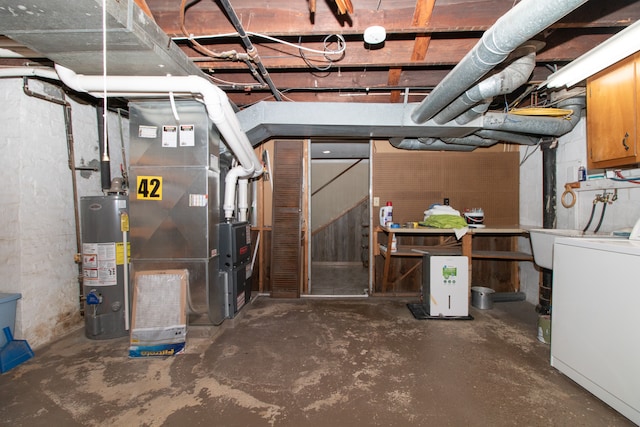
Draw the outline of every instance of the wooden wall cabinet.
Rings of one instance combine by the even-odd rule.
[[[589,169],[599,169],[626,166],[630,166],[640,162],[640,156],[638,143],[640,131],[640,115],[638,108],[640,93],[640,53],[629,57],[595,75],[587,80],[587,153]]]

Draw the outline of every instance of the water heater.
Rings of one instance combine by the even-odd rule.
[[[128,264],[130,249],[127,242],[128,199],[126,195],[115,195],[81,197],[81,217],[83,288],[85,299],[84,309],[85,313],[85,335],[91,339],[110,339],[127,335],[127,296],[128,288],[125,284],[126,273],[125,268]]]

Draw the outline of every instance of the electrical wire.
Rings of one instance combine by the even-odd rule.
[[[325,45],[325,49],[321,50],[306,47],[300,44],[292,43],[285,40],[263,34],[250,31],[246,31],[246,34],[256,37],[259,37],[268,40],[312,53],[323,55],[342,55],[346,50],[346,41],[342,35],[338,34],[331,34],[325,37],[324,41]],[[171,41],[195,41],[199,39],[209,39],[235,37],[239,36],[238,32],[213,35],[205,35],[195,36],[186,32],[184,37],[173,37]],[[339,41],[337,50],[326,50],[326,41],[332,37],[336,37]]]
[[[299,48],[299,52],[300,56],[309,67],[314,69],[318,71],[328,71],[331,67],[335,61],[328,56],[327,51],[328,42],[332,35],[324,37],[323,43],[325,48],[325,53],[323,53],[324,58],[326,59],[328,63],[326,66],[322,67],[317,66],[311,63],[304,53],[303,49]],[[337,39],[337,43],[340,48],[342,56],[344,56],[344,50],[346,46],[346,42],[343,36],[339,35],[334,35]],[[299,38],[299,45],[301,42],[301,35]],[[341,56],[338,60],[343,58]]]
[[[539,147],[539,143],[538,145],[536,145],[531,153],[527,153],[529,149],[530,146],[526,146],[525,154],[524,154],[523,158],[520,163],[520,166],[522,166],[536,151]]]

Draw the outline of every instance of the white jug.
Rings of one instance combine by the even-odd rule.
[[[382,207],[380,210],[380,225],[382,226],[386,226],[391,225],[389,224],[393,222],[392,216],[393,208],[391,204],[391,202],[387,202],[387,206]]]

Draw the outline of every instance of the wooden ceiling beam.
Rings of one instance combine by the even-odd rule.
[[[383,67],[387,69],[391,67],[398,67],[402,68],[420,66],[430,67],[443,66],[452,66],[458,63],[477,42],[477,39],[447,39],[431,38],[429,48],[424,60],[418,63],[412,60],[415,48],[414,40],[386,40],[384,48],[375,50],[368,49],[361,43],[348,43],[347,48],[347,53],[343,59],[332,64],[334,68],[347,67]],[[569,61],[591,49],[608,38],[610,34],[588,34],[566,37],[559,30],[549,36],[546,47],[538,54],[537,62],[556,62]],[[270,71],[280,69],[291,69],[312,71],[302,58],[283,53],[280,47],[272,44],[256,44],[264,64]],[[216,61],[205,61],[196,61],[196,65],[204,69],[227,70],[244,70],[247,66],[242,62]],[[242,51],[240,45],[206,45],[217,51],[235,50]],[[182,46],[183,50],[190,56],[202,57],[187,46]],[[314,63],[320,67],[324,67],[328,62],[320,61]],[[311,59],[320,60],[322,56],[307,56]]]
[[[234,0],[233,5],[246,30],[271,35],[350,34],[360,34],[373,23],[384,26],[389,34],[398,34],[416,32],[409,24],[412,20],[416,6],[416,0],[395,1],[389,7],[384,4],[377,10],[377,2],[359,3],[353,14],[338,16],[328,6],[327,2],[318,2],[313,21],[310,17],[307,1],[271,1],[258,4],[253,0]],[[512,7],[512,3],[501,0],[472,0],[474,1],[440,3],[436,1],[428,26],[422,30],[427,33],[474,31],[484,31]],[[555,24],[552,28],[589,28],[624,27],[635,21],[640,15],[640,2],[627,0],[609,0],[605,2],[589,2]],[[185,14],[187,30],[196,35],[229,33],[236,31],[214,1],[195,3]],[[182,35],[179,25],[179,3],[174,0],[145,0],[159,26],[170,36]]]

